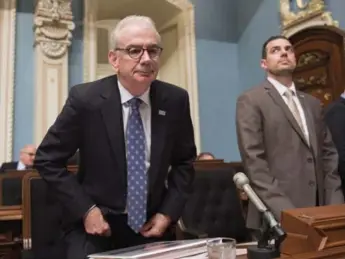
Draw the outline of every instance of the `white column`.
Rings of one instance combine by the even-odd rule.
[[[36,6],[34,23],[35,33],[35,61],[36,65],[35,86],[35,119],[34,136],[35,144],[39,144],[47,131],[54,121],[61,110],[68,94],[68,47],[70,46],[72,36],[71,32],[74,28],[73,18],[71,8],[71,0],[39,0]]]
[[[0,148],[0,164],[6,161],[11,161],[12,157],[12,151],[13,119],[13,110],[14,102],[13,98],[14,90],[14,74],[15,52],[15,37],[16,15],[16,0],[0,0],[0,137],[1,141]]]
[[[83,51],[84,82],[88,82],[96,80],[97,76],[97,35],[96,23],[97,19],[98,1],[90,0],[84,0],[84,53]]]

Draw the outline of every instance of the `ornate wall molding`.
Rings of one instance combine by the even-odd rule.
[[[308,52],[304,53],[299,57],[298,62],[296,67],[299,68],[304,68],[305,66],[314,65],[327,62],[328,58],[329,60],[329,56],[327,53],[319,51],[311,51],[313,52]]]
[[[35,45],[40,44],[41,49],[45,55],[49,58],[57,59],[61,57],[67,53],[68,48],[71,44],[72,34],[71,32],[74,28],[73,18],[71,10],[71,0],[41,0],[37,3],[34,22],[35,32]]]
[[[47,130],[55,120],[63,105],[67,97],[68,87],[68,47],[71,45],[72,33],[71,33],[74,28],[73,18],[71,8],[71,0],[38,0],[36,5],[34,22],[35,40],[34,44],[35,48],[36,67],[35,90],[35,118],[34,137],[36,145],[40,143]]]
[[[15,43],[16,19],[16,0],[2,0],[0,4],[0,58],[1,56],[0,63],[0,135],[2,140],[0,147],[0,163],[12,160],[13,134],[13,130],[14,92],[14,87]]]
[[[179,67],[180,74],[183,75],[182,83],[184,88],[189,92],[190,100],[191,114],[194,126],[195,139],[198,150],[200,150],[200,131],[199,114],[198,91],[197,77],[196,60],[195,24],[194,13],[194,7],[189,0],[163,0],[179,9],[180,11],[173,20],[178,31],[178,47],[177,51],[180,62]],[[92,81],[97,79],[97,57],[94,53],[97,48],[97,22],[101,18],[97,17],[98,9],[98,1],[92,0],[84,0],[84,8],[85,12],[84,21],[84,53],[83,57],[84,63],[84,82]],[[171,22],[165,26],[172,26]],[[134,0],[132,4],[136,4]],[[143,1],[138,1],[138,3]]]
[[[324,0],[295,0],[291,2],[290,0],[280,0],[280,6],[281,26],[282,34],[289,37],[298,32],[307,28],[323,25],[335,26],[337,27],[339,26],[338,22],[333,19],[331,14],[328,10],[327,12]],[[296,6],[293,8],[293,4]]]

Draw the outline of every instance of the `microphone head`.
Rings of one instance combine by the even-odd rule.
[[[242,188],[245,184],[249,184],[249,180],[247,176],[242,172],[240,172],[236,173],[233,177],[233,180],[234,182],[237,187],[237,188],[242,189]]]

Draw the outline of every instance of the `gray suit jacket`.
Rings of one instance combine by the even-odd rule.
[[[329,132],[323,122],[320,102],[312,96],[301,92],[297,93],[305,114],[309,133],[310,147],[301,130],[285,102],[273,85],[267,81],[260,85],[242,94],[237,101],[236,120],[238,143],[245,171],[249,178],[253,189],[273,213],[280,222],[281,211],[292,208],[311,207],[316,206],[317,196],[320,205],[337,204],[343,203],[344,199],[341,189],[341,182],[337,170],[338,156]],[[261,218],[259,213],[251,202],[248,209],[247,224],[249,228],[256,229],[261,226]]]

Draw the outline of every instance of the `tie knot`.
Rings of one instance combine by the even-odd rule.
[[[138,98],[135,97],[131,99],[127,102],[129,106],[133,109],[139,109],[139,107],[142,102],[142,100]]]
[[[284,94],[285,96],[290,97],[295,96],[295,92],[291,89],[287,88]]]

